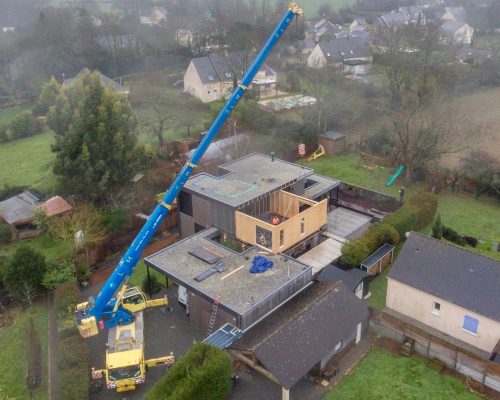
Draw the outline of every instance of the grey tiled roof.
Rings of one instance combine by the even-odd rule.
[[[461,28],[466,24],[464,22],[456,21],[447,21],[441,25],[441,29],[444,33],[449,34],[454,34]]]
[[[230,347],[241,350],[253,350],[258,359],[278,380],[283,387],[289,389],[319,362],[326,354],[334,349],[336,344],[350,336],[355,330],[358,324],[366,319],[369,314],[367,306],[352,293],[341,282],[315,283],[284,305],[270,316],[251,329]]]
[[[483,62],[489,60],[494,60],[494,55],[492,51],[484,49],[472,48],[463,48],[458,50],[457,54],[457,58],[463,62]]]
[[[0,216],[9,224],[14,224],[19,221],[28,220],[33,217],[38,205],[40,205],[40,199],[32,193],[28,191],[25,191],[1,202],[0,203]]]
[[[320,42],[318,45],[327,61],[328,62],[340,62],[347,59],[364,58],[373,56],[368,42],[365,38],[359,37],[352,37],[350,38],[344,38],[336,39],[326,42]]]
[[[492,319],[500,321],[500,262],[457,246],[447,244],[438,240],[415,233],[411,233],[392,268],[388,277],[395,280]]]
[[[214,53],[204,57],[193,58],[192,62],[196,69],[201,81],[205,84],[219,82],[233,82],[234,76],[241,78],[251,64],[256,55],[245,55],[240,52],[233,52],[226,55]],[[271,76],[276,73],[267,65],[264,63],[260,70],[265,72],[267,76]]]
[[[91,72],[97,72],[101,81],[102,85],[106,87],[111,87],[119,93],[123,93],[128,92],[128,89],[103,74],[100,71],[96,70]],[[84,74],[91,71],[87,68],[83,68],[74,78],[66,79],[64,80],[63,84],[67,85],[71,85],[75,80],[80,78]]]
[[[357,268],[347,270],[343,270],[333,265],[327,265],[316,278],[317,281],[322,282],[329,282],[342,281],[346,286],[349,290],[354,291],[363,280],[369,277],[367,273]]]

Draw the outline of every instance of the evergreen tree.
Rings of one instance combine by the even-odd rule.
[[[4,284],[13,295],[20,300],[25,301],[31,305],[35,297],[42,290],[42,282],[46,268],[46,264],[45,257],[39,252],[26,245],[20,245],[5,266],[2,272]]]
[[[86,199],[94,201],[106,201],[106,195],[126,184],[145,160],[144,146],[138,145],[135,132],[136,121],[127,97],[117,93],[112,89],[103,87],[98,74],[88,72],[70,86],[63,89],[48,115],[48,123],[57,135],[52,150],[57,155],[52,169],[59,178],[62,189],[68,193],[77,194]]]
[[[433,225],[432,230],[432,237],[437,238],[435,239],[440,239],[442,238],[443,232],[442,222],[439,213]]]
[[[42,86],[40,94],[36,102],[33,110],[36,115],[46,115],[48,112],[51,106],[55,105],[57,98],[61,91],[61,86],[57,80],[52,75],[51,79]]]

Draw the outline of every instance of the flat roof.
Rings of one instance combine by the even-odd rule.
[[[312,199],[318,197],[340,185],[340,182],[334,179],[317,174],[313,174],[307,179],[317,182],[310,186],[305,189],[303,196]]]
[[[287,186],[296,180],[312,175],[314,171],[310,168],[277,159],[272,160],[269,156],[253,153],[234,161],[220,166],[223,171],[228,171],[223,175],[218,177],[205,173],[201,173],[192,177],[186,182],[185,189],[198,194],[232,206],[237,207],[260,196]]]
[[[180,284],[212,301],[216,296],[220,296],[222,307],[241,315],[250,310],[257,304],[287,284],[304,275],[311,275],[311,268],[285,255],[262,254],[260,248],[252,247],[242,253],[236,253],[210,239],[220,232],[215,228],[209,228],[186,238],[150,256],[145,258],[145,262],[155,269],[167,275]],[[220,265],[210,264],[191,254],[196,249],[201,249],[221,256],[225,272],[218,272],[199,282],[194,278],[213,266],[220,267]],[[273,262],[273,268],[263,273],[253,274],[249,272],[253,258],[258,255],[264,256]]]

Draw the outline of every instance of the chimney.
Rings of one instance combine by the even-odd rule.
[[[275,160],[275,152],[274,151],[270,153],[271,157],[271,161],[274,162]]]

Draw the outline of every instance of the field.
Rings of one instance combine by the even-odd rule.
[[[28,399],[30,398],[39,400],[48,399],[47,368],[48,362],[47,358],[48,330],[47,310],[44,304],[39,304],[34,306],[34,323],[39,336],[42,350],[42,383],[33,393],[33,397],[30,397],[26,385],[27,361],[26,355],[27,351],[26,347],[27,339],[26,339],[28,319],[29,314],[27,310],[23,310],[17,309],[12,311],[15,316],[13,323],[8,327],[0,329],[0,399]]]
[[[44,190],[54,185],[54,178],[51,171],[51,162],[53,159],[53,154],[50,149],[53,139],[53,133],[49,132],[45,132],[34,136],[6,143],[0,145],[0,188],[7,185],[11,186],[20,185],[24,185]]]
[[[472,122],[480,124],[486,132],[486,136],[483,141],[474,147],[485,151],[500,160],[500,153],[498,150],[500,146],[500,131],[498,128],[500,125],[500,114],[498,111],[500,108],[500,88],[485,89],[457,98],[454,103],[459,111],[471,117]],[[454,158],[455,160],[466,155],[468,151],[457,154]]]
[[[373,348],[368,354],[353,370],[349,376],[345,378],[322,399],[327,400],[356,400],[360,399],[387,400],[415,400],[419,399],[446,400],[450,399],[459,400],[466,400],[481,399],[477,395],[470,393],[465,385],[456,378],[441,374],[435,370],[428,367],[425,359],[414,357],[408,358],[393,355],[387,351],[379,348]]]
[[[304,15],[306,19],[313,18],[319,16],[319,7],[324,4],[327,4],[331,6],[333,10],[338,11],[340,8],[349,7],[355,4],[357,2],[354,0],[325,0],[321,1],[315,0],[296,0],[297,4],[304,10]]]

